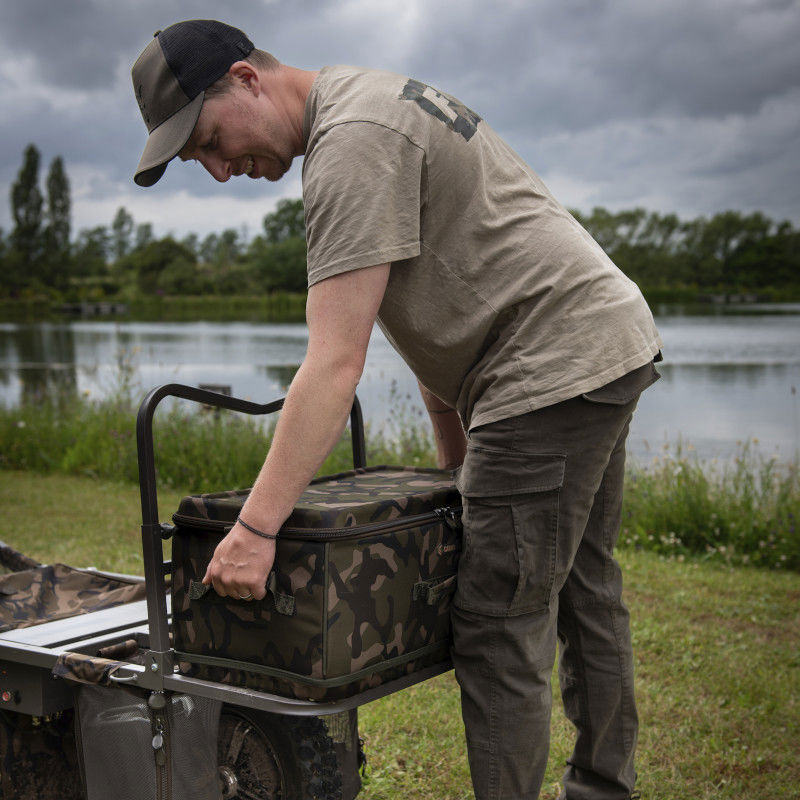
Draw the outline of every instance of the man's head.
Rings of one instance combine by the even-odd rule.
[[[140,55],[132,69],[134,91],[149,134],[145,148],[134,177],[135,182],[142,186],[152,186],[163,174],[169,161],[182,150],[194,130],[208,89],[227,74],[231,66],[251,55],[255,47],[243,32],[226,24],[212,20],[191,20],[175,24],[157,34]],[[226,92],[226,77],[216,91]]]

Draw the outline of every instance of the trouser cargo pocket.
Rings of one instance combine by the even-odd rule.
[[[535,454],[516,451],[485,448],[471,443],[457,480],[457,486],[463,497],[464,549],[460,560],[455,605],[462,609],[491,616],[508,616],[538,611],[548,607],[552,595],[556,566],[556,548],[560,492],[564,479],[566,456],[557,454]]]

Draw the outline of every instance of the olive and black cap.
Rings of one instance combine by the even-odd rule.
[[[232,64],[247,57],[255,46],[241,30],[214,20],[190,20],[177,23],[157,33],[138,58],[131,71],[135,95],[148,131],[148,138],[133,180],[140,186],[152,186],[161,178],[169,161],[177,155],[189,139],[199,116],[206,89],[224,75]]]

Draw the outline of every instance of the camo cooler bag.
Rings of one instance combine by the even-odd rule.
[[[384,466],[356,470],[313,480],[279,533],[274,567],[268,578],[268,593],[262,601],[222,598],[201,582],[216,545],[235,522],[248,491],[236,491],[185,497],[174,517],[172,599],[174,644],[181,671],[192,676],[297,698],[326,701],[344,698],[449,659],[450,608],[461,547],[461,500],[448,471]]]

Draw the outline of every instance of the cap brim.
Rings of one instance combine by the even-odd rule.
[[[201,110],[204,98],[204,92],[200,92],[195,98],[161,124],[150,133],[133,180],[139,185],[145,187],[154,185],[165,172],[168,162],[176,156],[184,146],[192,134]]]

